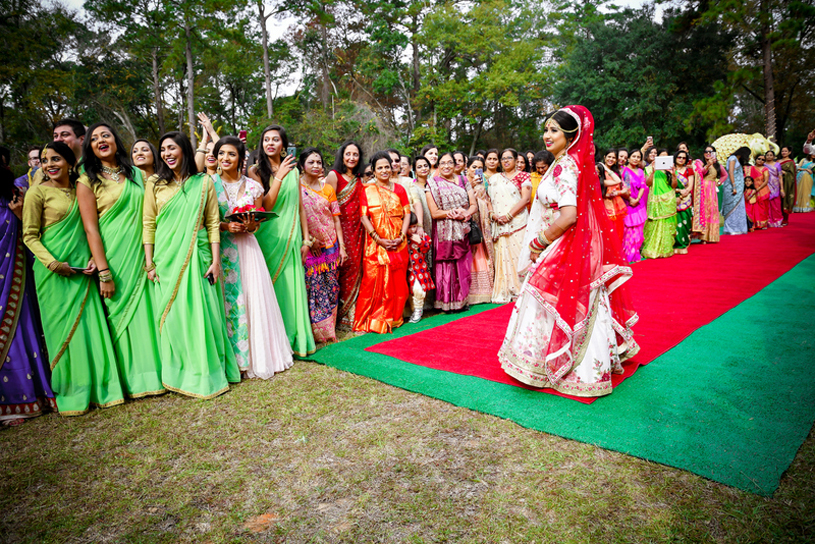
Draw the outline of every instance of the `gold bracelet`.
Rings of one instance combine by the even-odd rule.
[[[552,242],[547,238],[545,234],[545,230],[541,230],[539,234],[539,239],[544,246],[549,246]]]
[[[282,184],[282,181],[284,181],[278,178],[279,177],[274,177],[274,181],[276,181]]]
[[[313,246],[313,242],[310,238],[309,240],[303,240],[303,246],[306,246],[310,248]]]
[[[53,260],[47,267],[49,271],[54,272],[61,266],[62,262],[61,262],[57,260]]]
[[[156,269],[156,266],[154,262],[152,262],[150,263],[152,264],[143,266],[143,270],[146,272],[149,272]]]
[[[106,283],[108,282],[112,282],[113,280],[113,274],[109,271],[105,271],[107,272],[100,273],[99,276],[99,280]]]

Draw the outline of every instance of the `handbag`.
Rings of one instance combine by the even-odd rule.
[[[483,243],[483,237],[482,232],[477,222],[471,217],[469,221],[470,227],[470,231],[468,235],[470,245],[477,245]]]

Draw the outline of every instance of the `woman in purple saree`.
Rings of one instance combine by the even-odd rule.
[[[47,411],[57,409],[49,383],[50,373],[42,344],[36,312],[33,278],[27,252],[22,240],[22,195],[13,189],[14,179],[12,173],[4,168],[0,169],[0,424],[13,425],[22,423],[24,419],[38,416]]]

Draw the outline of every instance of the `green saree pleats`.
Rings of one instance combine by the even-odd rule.
[[[674,255],[673,247],[675,240],[677,223],[676,214],[676,198],[674,190],[668,183],[666,172],[657,170],[654,174],[652,186],[648,196],[647,207],[647,218],[644,228],[644,242],[640,254],[645,258],[662,258]],[[650,170],[646,169],[646,175],[650,175]]]
[[[279,216],[262,224],[256,236],[270,272],[288,338],[295,356],[304,357],[316,351],[311,324],[305,280],[305,272],[300,255],[301,239],[301,227],[299,211],[299,172],[295,169],[284,178],[273,210]]]
[[[118,201],[99,218],[99,228],[109,266],[115,277],[116,290],[114,296],[104,300],[106,307],[120,375],[126,393],[130,398],[135,398],[164,393],[166,388],[162,385],[159,343],[154,316],[152,293],[143,269],[144,255],[142,240],[142,214],[144,191],[143,179],[138,169],[134,169],[136,173],[134,182],[127,180]]]
[[[90,277],[81,273],[64,277],[50,271],[37,260],[34,265],[34,273],[46,343],[51,360],[52,386],[60,414],[65,416],[82,415],[93,405],[107,407],[123,403],[124,397],[115,355],[101,300]],[[39,239],[55,258],[72,266],[86,266],[91,255],[80,216],[77,202],[75,199],[72,207],[63,219],[44,229]]]
[[[204,275],[213,258],[205,229],[199,230],[207,193],[207,176],[200,174],[189,178],[184,185],[161,209],[156,219],[154,257],[159,281],[156,285],[156,311],[158,319],[163,383],[167,389],[198,398],[211,398],[228,391],[228,382],[240,382],[240,374],[227,335],[220,281],[211,286]]]

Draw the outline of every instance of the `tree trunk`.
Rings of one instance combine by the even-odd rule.
[[[478,124],[476,128],[475,135],[474,135],[470,149],[469,156],[474,156],[478,139],[480,137],[484,121],[484,117],[481,117]]]
[[[321,100],[324,110],[328,110],[331,91],[330,86],[331,85],[330,81],[328,63],[328,42],[327,31],[325,23],[321,23],[321,36],[322,40],[321,49],[321,63],[322,79]]]
[[[766,131],[765,136],[776,141],[776,121],[772,53],[769,35],[771,33],[769,15],[766,4],[766,0],[760,1],[761,11],[761,42],[763,58],[764,90],[764,100]]]
[[[156,106],[159,135],[166,133],[165,124],[160,83],[160,79],[158,63],[158,48],[153,48],[151,52],[152,62],[152,71],[153,85],[154,99]]]
[[[411,98],[415,99],[416,96],[419,92],[421,87],[420,72],[420,66],[419,45],[417,35],[419,31],[419,15],[414,15],[412,21],[411,37],[412,53],[412,94]],[[421,113],[418,108],[414,112],[415,124],[419,124],[421,119],[420,117]],[[415,104],[415,100],[411,101]]]
[[[195,132],[195,127],[194,88],[194,74],[191,41],[191,30],[189,21],[185,16],[184,25],[185,35],[186,39],[185,44],[185,50],[187,69],[187,114],[190,138],[193,148],[197,148],[197,140]]]
[[[261,31],[265,85],[268,121],[271,122],[273,115],[273,102],[271,86],[271,73],[269,56],[268,33],[266,24],[269,17],[265,13],[265,8],[263,0],[257,0],[258,10],[258,18]]]
[[[184,120],[183,122],[184,114],[184,109],[181,105],[185,94],[184,87],[184,74],[182,73],[181,77],[178,82],[179,84],[179,89],[178,102],[179,106],[178,113],[178,131],[183,133],[184,127],[183,128]]]

